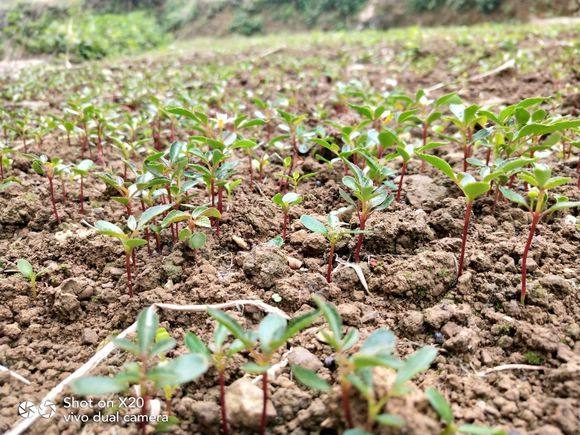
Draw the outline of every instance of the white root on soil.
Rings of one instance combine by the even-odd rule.
[[[368,285],[361,267],[357,264],[340,259],[337,254],[336,260],[339,266],[334,269],[334,273],[344,267],[349,267],[353,269],[356,273],[359,280],[363,286],[368,295],[369,293]]]
[[[267,304],[260,300],[237,300],[224,303],[205,305],[183,305],[160,303],[156,303],[151,306],[172,311],[193,312],[203,312],[210,308],[218,309],[234,307],[240,309],[245,305],[252,305],[257,307],[268,313],[275,313],[287,319],[291,318],[286,313],[277,308]],[[85,375],[94,368],[108,356],[116,347],[112,341],[104,346],[92,357],[78,369],[62,381],[47,394],[41,401],[50,401],[55,402],[57,397],[69,383]],[[22,420],[7,432],[5,435],[19,435],[26,431],[39,417],[36,413],[33,417]],[[137,324],[135,322],[115,337],[117,338],[123,338],[136,332]]]
[[[28,385],[32,384],[25,378],[19,374],[7,368],[2,365],[0,365],[0,372],[6,372],[11,376]]]
[[[476,373],[478,377],[484,377],[492,373],[500,371],[511,370],[537,370],[544,371],[549,370],[549,367],[543,366],[530,365],[520,364],[506,364],[490,368]]]

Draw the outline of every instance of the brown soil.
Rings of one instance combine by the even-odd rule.
[[[116,243],[82,226],[74,197],[69,206],[57,205],[64,223],[58,226],[51,215],[45,180],[34,174],[26,161],[15,161],[10,173],[19,177],[24,185],[4,191],[0,199],[0,249],[3,266],[11,270],[16,259],[26,258],[46,273],[40,278],[38,298],[32,298],[27,284],[14,273],[0,274],[0,362],[31,381],[30,387],[0,372],[0,431],[5,431],[20,420],[16,404],[26,399],[38,402],[49,390],[90,358],[98,348],[134,321],[138,312],[155,301],[183,304],[217,303],[238,299],[260,299],[294,315],[309,309],[311,294],[318,293],[337,304],[346,324],[360,328],[362,336],[382,325],[394,330],[399,338],[397,352],[403,356],[426,344],[438,346],[439,354],[432,368],[417,380],[417,391],[404,399],[389,402],[389,412],[402,415],[408,421],[403,433],[433,435],[442,429],[421,391],[434,385],[450,399],[457,421],[481,423],[532,434],[578,433],[580,309],[577,296],[580,232],[563,214],[540,225],[531,252],[529,282],[531,289],[526,307],[518,304],[519,264],[528,227],[528,215],[511,205],[501,203],[493,216],[489,198],[476,202],[467,247],[466,271],[458,282],[454,279],[465,202],[443,177],[433,172],[430,180],[417,174],[418,167],[411,167],[403,202],[375,215],[368,224],[376,231],[365,239],[362,267],[371,293],[365,293],[353,270],[346,267],[335,272],[332,286],[324,281],[325,243],[302,230],[297,218],[303,213],[324,214],[342,204],[337,190],[341,175],[308,158],[303,163],[303,170],[319,171],[319,176],[298,188],[306,200],[292,212],[288,242],[280,249],[263,246],[279,232],[281,218],[270,199],[278,189],[273,176],[280,168],[274,165],[255,190],[238,189],[224,216],[221,236],[210,235],[208,247],[195,260],[188,249],[164,236],[162,252],[149,255],[141,249],[135,298],[128,298],[121,251]],[[224,62],[207,53],[178,58],[180,66],[217,62],[235,66],[240,60],[255,59],[251,71],[229,75],[227,91],[239,96],[242,89],[255,89],[269,96],[279,92],[291,97],[294,91],[309,97],[298,100],[296,110],[312,113],[319,103],[330,111],[330,119],[355,120],[353,114],[334,103],[335,80],[363,79],[380,90],[386,78],[396,78],[402,87],[411,91],[453,78],[445,64],[435,66],[427,75],[410,67],[396,71],[389,60],[403,48],[386,42],[367,49],[356,43],[348,47],[290,48],[259,60],[245,51]],[[560,113],[573,113],[578,107],[578,76],[572,68],[554,75],[544,65],[563,60],[563,48],[552,39],[544,41],[552,47],[535,72],[512,70],[471,83],[459,92],[476,103],[498,98],[503,104],[538,95],[561,95]],[[336,392],[317,395],[295,383],[286,368],[272,383],[270,391],[276,414],[269,423],[271,433],[333,433],[344,430]],[[200,381],[179,389],[171,404],[181,422],[171,433],[217,433],[219,427],[218,378],[213,369]],[[136,433],[137,426],[67,423],[61,406],[55,418],[38,421],[29,433]],[[122,223],[123,208],[109,200],[103,184],[93,178],[87,182],[87,222],[103,219]],[[161,313],[162,325],[180,342],[189,329],[207,338],[214,327],[206,314]],[[311,328],[290,343],[291,347],[303,346],[324,363],[330,350],[315,338],[316,328]],[[42,151],[74,162],[79,150],[54,137],[45,141]],[[420,46],[420,54],[443,59],[453,56],[457,46],[436,40]],[[122,77],[143,66],[161,71],[176,59],[160,58],[150,65],[122,62],[112,72]],[[546,369],[500,371],[481,378],[478,371],[511,363],[540,363]],[[32,101],[48,98],[52,111],[66,98],[66,91],[54,90],[26,97]],[[126,360],[116,351],[93,374],[112,374]],[[262,312],[248,309],[238,317],[249,326],[261,320]],[[555,163],[556,174],[574,176],[575,161]],[[300,62],[300,78],[281,61],[288,57]],[[347,58],[361,67],[340,69],[329,62]],[[523,39],[522,48],[533,51],[538,39],[531,35]],[[339,247],[338,254],[346,260],[352,251],[353,242]],[[228,386],[244,374],[236,368],[227,372]],[[560,191],[577,200],[578,190],[571,184]],[[303,263],[297,271],[288,266],[287,256]],[[319,374],[333,380],[332,367],[322,367]],[[327,81],[319,81],[327,61],[331,72]],[[356,401],[354,416],[364,416],[362,401]],[[123,101],[113,88],[105,100]],[[209,79],[191,67],[191,78]],[[244,250],[232,237],[242,238],[248,245]],[[253,433],[252,429],[236,428],[235,433]],[[447,160],[459,161],[450,148]],[[276,293],[283,298],[277,305],[271,297]],[[245,160],[240,162],[240,172],[245,172]],[[72,79],[67,90],[79,85]],[[571,40],[573,33],[559,36]],[[312,86],[309,77],[319,80]]]

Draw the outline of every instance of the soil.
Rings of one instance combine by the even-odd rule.
[[[352,268],[336,269],[330,286],[324,279],[327,250],[323,241],[303,229],[298,220],[301,214],[323,215],[342,206],[338,190],[342,171],[331,171],[310,157],[303,157],[302,169],[319,174],[298,187],[305,201],[291,212],[288,242],[279,249],[266,244],[279,233],[282,217],[270,199],[277,191],[278,163],[268,168],[265,179],[250,192],[246,181],[227,204],[219,237],[212,233],[207,247],[196,256],[182,243],[172,246],[170,237],[164,233],[162,253],[140,250],[134,298],[127,295],[121,246],[81,224],[99,219],[123,222],[124,208],[109,200],[109,193],[97,178],[88,179],[85,188],[87,214],[81,217],[73,185],[66,206],[59,200],[58,209],[64,223],[58,226],[51,214],[46,180],[33,173],[28,162],[17,158],[9,171],[23,182],[0,195],[0,251],[4,269],[12,269],[16,259],[25,257],[41,271],[38,296],[33,299],[28,285],[19,275],[5,271],[0,277],[0,363],[30,380],[29,386],[0,372],[0,432],[20,421],[16,406],[25,399],[38,403],[49,390],[83,364],[105,343],[132,323],[141,309],[157,301],[184,304],[218,303],[239,299],[260,299],[294,316],[311,308],[311,294],[320,294],[336,304],[347,325],[359,328],[363,337],[380,326],[392,329],[399,339],[396,352],[402,357],[427,344],[438,347],[439,354],[431,368],[417,379],[414,393],[388,403],[389,412],[403,416],[408,423],[403,430],[381,429],[380,433],[436,434],[442,429],[422,391],[432,385],[448,396],[457,421],[501,427],[523,434],[575,434],[579,427],[580,324],[578,299],[580,236],[576,210],[539,224],[528,262],[530,292],[525,307],[518,304],[520,276],[519,266],[529,223],[526,212],[502,202],[492,215],[490,197],[476,201],[468,241],[465,271],[459,280],[455,278],[465,202],[457,190],[438,173],[418,174],[418,165],[410,165],[403,201],[373,216],[367,226],[375,231],[365,237],[361,265],[370,289],[367,294]],[[167,93],[163,80],[173,74],[190,87],[201,89],[213,111],[250,89],[263,96],[285,95],[293,101],[292,111],[307,113],[315,126],[317,110],[327,110],[329,119],[352,122],[357,118],[336,99],[336,83],[355,79],[382,90],[388,77],[409,91],[465,77],[465,71],[474,71],[501,48],[492,44],[483,55],[475,42],[460,48],[465,64],[459,73],[442,60],[458,57],[457,46],[435,36],[425,40],[418,49],[421,56],[403,67],[390,63],[408,49],[402,42],[383,41],[368,46],[357,40],[341,47],[331,42],[301,47],[289,45],[279,52],[260,58],[253,48],[222,57],[205,51],[92,64],[77,69],[23,74],[19,80],[24,83],[22,100],[10,104],[44,102],[50,105],[32,108],[57,113],[68,95],[101,80],[99,100],[122,104],[134,111],[136,98],[125,90],[139,88],[143,79]],[[578,114],[578,76],[561,41],[571,41],[578,33],[565,31],[556,36],[525,35],[517,44],[538,63],[520,67],[455,88],[466,99],[480,103],[508,104],[536,95],[556,95],[553,109],[563,114]],[[337,390],[318,395],[295,383],[286,367],[271,383],[270,394],[273,409],[268,432],[280,434],[335,433],[344,430]],[[171,433],[217,433],[219,427],[218,378],[213,368],[199,381],[178,389],[170,404],[180,421]],[[29,433],[137,433],[137,425],[64,422],[65,409],[60,405],[56,417],[36,422]],[[207,340],[214,327],[207,315],[162,311],[161,323],[180,344],[189,329]],[[290,342],[289,348],[302,347],[313,354],[320,376],[332,380],[335,376],[328,347],[316,339],[317,327],[312,327]],[[36,152],[57,155],[67,161],[78,161],[80,151],[75,140],[70,148],[63,138],[51,133]],[[124,355],[115,351],[92,374],[113,374],[126,361]],[[557,175],[574,177],[577,155],[567,162],[550,157]],[[538,364],[538,370],[505,370],[479,376],[477,372],[505,364]],[[256,325],[264,314],[249,308],[236,314],[246,326]],[[337,254],[345,260],[351,256],[354,240],[338,246]],[[238,363],[227,372],[227,386],[243,376]],[[579,190],[572,183],[558,192],[578,201]],[[427,73],[416,64],[423,58],[440,58]],[[361,421],[366,412],[360,400],[354,400],[354,418]],[[44,80],[52,73],[52,87],[33,88],[29,83]],[[446,160],[460,164],[454,149],[446,147]],[[119,171],[121,164],[108,149],[108,163]],[[249,423],[240,412],[231,414],[232,423]],[[202,65],[221,65],[220,78]],[[246,177],[246,160],[240,155],[239,175]],[[256,428],[236,426],[235,433],[254,433]],[[390,373],[379,373],[381,382],[388,383]],[[198,202],[205,201],[204,191],[198,191]],[[171,355],[186,352],[182,344]]]

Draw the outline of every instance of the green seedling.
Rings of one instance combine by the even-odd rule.
[[[344,238],[359,232],[345,227],[348,225],[340,220],[336,213],[330,213],[327,218],[326,224],[311,216],[305,215],[301,216],[300,221],[306,228],[315,233],[323,235],[329,241],[329,250],[327,264],[326,281],[329,283],[333,282],[331,274],[333,269],[334,251],[337,243]]]
[[[231,346],[241,347],[248,351],[253,358],[253,362],[246,364],[243,368],[247,373],[260,374],[262,379],[263,403],[259,434],[264,435],[266,430],[266,418],[268,394],[268,371],[272,366],[274,354],[292,338],[301,331],[311,325],[320,314],[318,310],[311,311],[294,319],[289,322],[278,314],[268,314],[260,323],[257,331],[246,331],[230,316],[220,311],[209,308],[208,312],[212,318],[229,330],[239,343],[234,342]]]
[[[35,272],[33,266],[28,260],[24,259],[18,259],[16,264],[18,272],[27,280],[29,281],[32,295],[35,299],[37,295],[37,278],[46,272],[45,270],[39,272]]]
[[[126,232],[115,224],[106,221],[100,220],[95,223],[94,227],[99,234],[106,235],[117,239],[122,243],[125,254],[125,263],[129,296],[133,297],[133,292],[131,266],[131,258],[133,257],[134,266],[136,262],[133,256],[136,248],[147,244],[147,241],[139,237],[140,234],[153,218],[169,210],[172,206],[172,204],[152,206],[140,215],[139,221],[132,214],[127,220],[127,225],[128,231]]]
[[[463,150],[463,172],[467,171],[468,164],[467,159],[473,154],[473,148],[472,141],[474,130],[476,125],[484,123],[485,118],[481,117],[478,113],[480,106],[476,105],[465,106],[464,104],[450,104],[449,108],[453,115],[448,118],[457,128],[461,137],[461,142]]]
[[[192,332],[188,332],[185,337],[185,343],[190,352],[205,354],[212,363],[218,373],[220,389],[220,406],[221,414],[222,434],[227,435],[229,431],[228,429],[226,400],[225,389],[225,371],[233,356],[246,348],[241,340],[230,342],[226,342],[230,333],[226,327],[222,324],[218,323],[215,329],[212,343],[206,346],[200,338]]]
[[[166,353],[175,347],[176,343],[171,337],[165,337],[157,341],[155,340],[159,325],[159,319],[152,306],[140,312],[137,321],[137,336],[134,341],[124,338],[117,338],[112,341],[116,346],[133,356],[136,360],[125,365],[122,371],[113,377],[101,376],[88,376],[80,378],[72,383],[72,389],[75,394],[86,396],[99,396],[127,392],[132,385],[138,386],[138,393],[141,417],[140,422],[140,434],[145,435],[147,431],[147,420],[150,410],[150,402],[156,391],[169,387],[173,387],[194,381],[207,371],[209,364],[206,355],[199,353],[182,355],[172,360],[165,359]]]
[[[80,162],[76,165],[71,168],[72,172],[79,178],[79,182],[80,186],[79,191],[79,209],[81,214],[84,214],[84,179],[88,176],[91,169],[95,166],[93,162],[89,159],[85,159]]]
[[[301,174],[298,170],[294,170],[291,175],[285,175],[284,173],[284,176],[288,182],[292,184],[292,189],[295,193],[296,192],[299,184],[307,180],[316,176],[316,174],[315,173],[311,173]]]
[[[443,395],[434,388],[431,387],[426,389],[425,394],[432,407],[437,413],[445,426],[440,435],[470,434],[471,435],[508,435],[504,430],[478,425],[468,424],[457,426],[450,404]]]
[[[207,228],[211,228],[211,223],[210,218],[220,219],[221,215],[217,209],[213,207],[201,206],[194,206],[185,204],[184,207],[191,210],[187,212],[178,210],[171,210],[163,220],[162,226],[165,227],[181,222],[185,222],[187,226],[179,232],[179,240],[186,240],[189,247],[193,250],[198,250],[204,247],[207,239],[205,233],[196,231],[197,227]]]
[[[4,171],[6,170],[4,169],[9,167],[10,163],[9,155],[13,153],[14,152],[13,148],[7,146],[2,143],[0,143],[0,181],[1,183],[4,179],[5,175]]]
[[[138,185],[126,183],[122,177],[109,173],[104,173],[103,172],[94,174],[108,186],[112,188],[120,195],[112,197],[111,199],[125,206],[127,215],[128,217],[133,216],[132,201],[139,193]]]
[[[284,241],[286,238],[287,229],[289,218],[289,211],[291,207],[300,204],[304,198],[302,196],[294,192],[289,192],[283,195],[281,193],[277,193],[272,199],[275,205],[281,208],[283,215],[283,219],[281,236]]]
[[[367,220],[373,212],[384,210],[393,202],[393,196],[389,194],[384,185],[375,186],[372,180],[357,166],[347,161],[345,161],[353,175],[343,177],[342,182],[350,191],[353,197],[340,188],[339,192],[342,198],[351,206],[356,209],[359,221],[359,229],[358,238],[354,253],[354,258],[356,262],[360,262],[360,251],[362,247],[364,234]]]
[[[350,392],[353,386],[367,402],[367,416],[364,430],[371,432],[376,424],[398,427],[405,425],[405,420],[398,416],[382,412],[389,399],[407,394],[410,390],[407,383],[419,373],[428,369],[438,353],[433,347],[426,347],[419,349],[405,360],[401,360],[393,355],[397,339],[392,332],[382,328],[371,333],[363,343],[358,351],[349,355],[349,351],[355,346],[359,339],[359,331],[351,328],[345,335],[343,331],[342,319],[333,305],[315,297],[314,299],[328,324],[329,330],[321,330],[322,339],[335,351],[335,360],[338,366],[338,375],[342,393],[342,403],[347,425],[351,430],[354,426],[350,405]],[[312,389],[327,390],[331,387],[315,373],[303,368],[294,367],[293,372],[299,381]],[[377,391],[373,382],[373,368],[382,367],[394,370],[396,374],[394,381],[388,391]]]
[[[466,199],[466,208],[462,236],[461,249],[458,267],[458,278],[462,275],[468,231],[473,202],[478,198],[488,192],[491,189],[490,182],[499,174],[491,173],[483,177],[482,181],[478,181],[470,174],[463,172],[456,174],[448,163],[444,160],[438,157],[425,154],[420,155],[420,157],[437,169],[444,173],[448,177],[461,189]]]
[[[63,169],[62,160],[58,158],[53,158],[50,160],[44,155],[33,159],[32,166],[33,170],[38,174],[47,177],[49,184],[49,190],[53,214],[59,225],[61,222],[56,206],[54,183],[54,177],[59,176]]]
[[[550,190],[569,183],[571,179],[564,177],[551,177],[552,173],[551,168],[544,164],[535,163],[531,171],[522,171],[518,175],[521,180],[533,187],[527,193],[527,200],[521,195],[505,187],[500,187],[502,194],[509,200],[528,209],[531,215],[531,222],[528,236],[525,244],[521,262],[522,266],[521,271],[521,291],[520,302],[524,305],[526,294],[527,264],[527,259],[530,248],[532,244],[536,228],[541,219],[557,211],[576,207],[580,207],[580,201],[573,202],[562,196],[556,197],[554,205],[548,206]]]

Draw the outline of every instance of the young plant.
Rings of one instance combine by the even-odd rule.
[[[214,331],[213,342],[206,346],[200,338],[192,332],[188,332],[185,337],[185,343],[190,352],[195,353],[200,353],[206,355],[213,364],[218,374],[220,389],[220,406],[221,414],[222,434],[227,435],[228,433],[227,411],[225,389],[225,371],[233,356],[239,352],[245,349],[243,342],[236,340],[232,342],[226,342],[230,333],[226,327],[222,324],[218,323]]]
[[[184,204],[183,206],[191,210],[187,212],[178,210],[171,210],[163,220],[162,226],[165,227],[182,222],[186,222],[186,227],[179,231],[179,240],[187,240],[188,246],[193,250],[197,250],[204,247],[207,239],[205,233],[196,231],[196,227],[211,228],[211,223],[210,218],[220,219],[221,215],[217,209],[213,207],[201,206],[195,206]]]
[[[272,366],[274,354],[292,338],[298,333],[312,324],[320,314],[318,310],[314,310],[300,316],[288,322],[285,318],[273,313],[266,316],[260,323],[257,331],[246,331],[230,316],[220,311],[211,308],[207,310],[211,317],[230,331],[235,338],[239,341],[239,345],[250,353],[254,361],[245,365],[242,369],[253,374],[261,374],[262,378],[263,404],[259,434],[265,435],[268,394],[268,371]],[[234,343],[237,349],[238,343]]]
[[[329,284],[333,280],[331,275],[333,268],[334,252],[337,243],[345,237],[349,237],[358,231],[347,228],[347,224],[341,221],[335,212],[328,215],[326,223],[322,223],[317,219],[311,216],[305,215],[301,216],[300,221],[306,228],[315,233],[323,235],[329,241],[329,250],[327,263],[326,280]]]
[[[450,404],[443,395],[434,388],[431,387],[426,389],[425,394],[430,404],[437,413],[445,425],[444,430],[440,433],[443,435],[467,434],[472,435],[506,435],[506,432],[502,430],[484,426],[468,424],[457,426]]]
[[[303,182],[311,178],[316,176],[316,174],[315,173],[311,173],[301,174],[298,170],[294,170],[291,175],[284,175],[288,183],[289,181],[292,185],[293,191],[296,192],[298,187],[299,183]]]
[[[449,108],[453,115],[448,118],[457,128],[461,137],[461,142],[463,150],[463,172],[467,171],[468,164],[467,159],[472,156],[473,149],[472,140],[475,126],[484,122],[484,120],[478,113],[480,106],[476,105],[465,106],[464,104],[450,104]]]
[[[2,143],[0,143],[0,182],[4,180],[5,175],[4,172],[5,168],[9,168],[10,160],[8,156],[14,152],[14,150],[10,147],[9,147]]]
[[[335,350],[335,358],[338,368],[338,374],[342,392],[342,403],[347,425],[351,430],[354,426],[350,406],[350,391],[353,386],[367,402],[367,418],[364,426],[365,431],[372,432],[376,423],[383,425],[401,427],[406,423],[401,417],[382,412],[390,398],[404,395],[409,392],[408,382],[419,373],[428,369],[437,354],[436,350],[431,347],[425,347],[418,350],[403,361],[393,355],[396,339],[392,332],[382,328],[371,333],[363,343],[358,352],[348,355],[348,351],[358,342],[359,334],[356,329],[351,329],[344,336],[342,321],[334,306],[315,297],[315,301],[326,320],[330,329],[320,331],[324,341]],[[396,376],[388,391],[383,391],[381,395],[374,387],[373,378],[373,371],[374,367],[385,367],[396,371]],[[315,373],[303,368],[294,367],[293,372],[299,381],[311,388],[323,390],[329,389],[329,385]]]
[[[44,270],[39,272],[35,272],[33,267],[29,261],[25,259],[17,259],[17,267],[18,271],[23,277],[29,281],[32,295],[35,299],[37,295],[37,278],[45,272]]]
[[[346,162],[353,175],[343,177],[342,182],[351,192],[354,198],[343,190],[339,190],[341,197],[350,205],[356,209],[359,221],[359,229],[358,238],[354,253],[354,258],[356,262],[360,262],[360,251],[362,247],[364,234],[367,220],[373,212],[384,210],[393,202],[393,196],[389,194],[384,185],[375,186],[372,180],[357,166],[347,161]]]
[[[125,264],[129,297],[133,296],[131,265],[131,261],[135,248],[146,245],[147,241],[139,237],[140,233],[149,223],[152,219],[170,209],[172,204],[152,206],[140,215],[139,221],[132,214],[127,220],[127,225],[128,231],[126,232],[115,224],[106,221],[100,220],[95,223],[94,227],[99,234],[106,235],[117,239],[122,243],[125,254]],[[135,257],[132,262],[135,263]]]
[[[150,412],[150,402],[155,392],[168,386],[173,387],[190,382],[198,378],[206,372],[209,365],[206,355],[199,353],[184,354],[170,361],[162,357],[177,344],[171,337],[156,341],[155,339],[159,326],[159,319],[152,306],[140,312],[137,321],[137,338],[133,341],[123,338],[117,338],[112,341],[117,347],[127,352],[135,358],[136,362],[129,362],[115,377],[101,376],[85,376],[73,382],[72,389],[75,394],[86,396],[99,396],[127,392],[132,385],[138,387],[137,392],[141,405],[140,434],[147,434],[147,417]]]
[[[300,204],[304,198],[302,196],[294,192],[289,192],[283,195],[281,193],[277,193],[272,199],[275,205],[281,208],[283,215],[283,220],[281,236],[284,241],[286,238],[287,229],[289,218],[289,211],[292,206]]]
[[[491,173],[484,177],[482,181],[478,181],[470,174],[463,172],[456,174],[448,163],[444,160],[438,157],[432,155],[422,154],[420,157],[437,169],[444,173],[448,177],[460,188],[466,198],[466,208],[462,236],[461,249],[458,267],[458,278],[462,275],[465,253],[467,237],[473,202],[478,198],[490,190],[490,182],[499,174]]]
[[[49,189],[52,207],[53,214],[59,225],[61,222],[56,206],[54,183],[54,177],[59,176],[63,168],[61,159],[57,158],[48,159],[44,154],[39,157],[34,159],[32,163],[32,168],[36,173],[47,177],[49,184]]]
[[[89,159],[85,159],[80,162],[76,165],[71,168],[72,172],[77,176],[78,176],[80,185],[79,192],[79,205],[80,213],[84,215],[84,179],[88,176],[91,169],[95,166],[93,162]]]
[[[521,195],[505,187],[500,187],[502,193],[507,199],[516,203],[529,210],[531,217],[531,223],[527,239],[525,244],[521,262],[522,266],[521,271],[521,290],[520,303],[525,304],[527,271],[527,258],[533,239],[537,225],[545,216],[548,216],[557,211],[576,207],[580,207],[580,201],[572,202],[565,197],[561,196],[555,198],[556,202],[552,206],[548,206],[549,190],[568,183],[572,179],[564,177],[551,177],[552,173],[551,168],[544,164],[535,163],[531,171],[522,171],[518,175],[521,180],[533,187],[527,193],[527,200]]]

